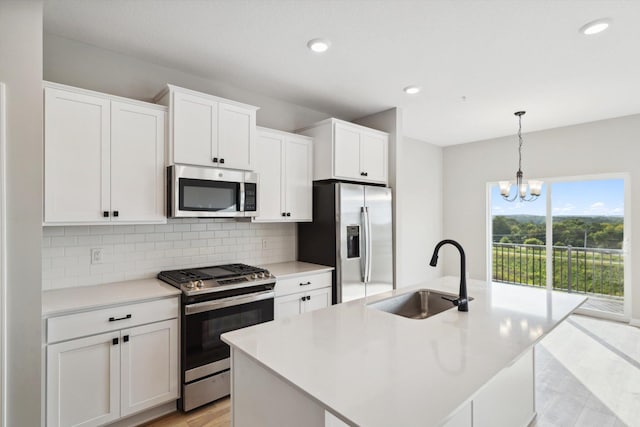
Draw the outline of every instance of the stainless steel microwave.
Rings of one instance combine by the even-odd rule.
[[[167,167],[167,215],[172,218],[185,217],[250,217],[258,215],[257,194],[258,175],[251,172],[182,165],[177,164]]]

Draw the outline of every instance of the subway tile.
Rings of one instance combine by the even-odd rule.
[[[86,246],[87,245],[100,245],[102,242],[102,235],[88,235],[86,236],[78,236],[77,240],[77,244]]]
[[[203,231],[207,230],[207,224],[203,224],[197,223],[199,224],[190,224],[190,231]]]
[[[51,237],[51,247],[64,247],[77,245],[77,236],[54,236],[56,237]]]
[[[45,258],[51,258],[64,256],[65,247],[51,247],[49,248],[43,248],[42,251],[42,256]]]
[[[166,233],[164,234],[165,240],[175,241],[176,240],[182,240],[182,233],[180,232],[169,232],[171,233]]]
[[[114,229],[114,225],[96,225],[94,226],[90,226],[89,229],[89,234],[95,235],[99,235],[112,234]]]
[[[186,240],[197,239],[199,238],[199,232],[183,232],[182,235],[182,240]]]
[[[143,234],[126,234],[125,237],[125,242],[128,243],[135,243],[144,242],[145,240],[145,235]]]
[[[117,244],[124,243],[125,241],[125,235],[123,234],[108,234],[102,236],[102,243],[107,244]]]
[[[191,228],[191,224],[175,224],[173,230],[173,231],[178,232],[185,232],[192,231]]]
[[[56,236],[64,236],[65,232],[65,227],[55,226],[45,226],[47,227],[43,227],[43,236],[49,237]]]
[[[68,226],[64,228],[65,237],[66,236],[81,236],[88,235],[89,233],[89,226]]]
[[[141,224],[143,225],[135,225],[135,233],[150,233],[154,231],[155,231],[155,225]]]
[[[163,224],[161,225],[155,225],[155,232],[160,233],[172,232],[174,228],[173,229],[174,225],[172,224]]]
[[[201,239],[207,239],[217,237],[216,234],[220,231],[205,231],[203,232],[199,232],[198,234],[198,238]]]
[[[210,224],[206,224],[206,229],[210,231],[222,230],[222,224],[218,223],[208,223]]]

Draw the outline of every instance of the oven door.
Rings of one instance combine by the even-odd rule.
[[[183,369],[185,373],[184,381],[187,383],[229,368],[230,348],[220,338],[221,334],[238,329],[273,320],[274,316],[274,290],[254,293],[185,305],[185,313],[182,331],[183,335]]]

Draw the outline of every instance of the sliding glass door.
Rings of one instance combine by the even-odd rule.
[[[541,197],[532,202],[507,202],[501,198],[497,184],[490,186],[490,236],[491,280],[498,283],[543,287],[554,290],[587,295],[588,299],[582,308],[585,313],[624,320],[629,313],[624,301],[625,289],[625,259],[629,259],[626,249],[625,238],[629,225],[625,220],[625,177],[620,175],[609,175],[604,177],[584,177],[568,180],[549,180],[545,183]]]

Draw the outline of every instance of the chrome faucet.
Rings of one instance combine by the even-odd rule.
[[[456,247],[460,253],[461,265],[460,274],[459,297],[456,299],[450,299],[445,297],[441,297],[451,302],[458,307],[458,311],[468,312],[468,301],[466,279],[466,259],[464,251],[462,247],[457,241],[446,239],[439,242],[436,246],[429,264],[433,267],[437,266],[438,254],[441,247],[446,244],[450,244]]]

